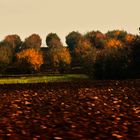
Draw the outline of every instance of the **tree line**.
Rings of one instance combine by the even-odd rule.
[[[140,77],[140,36],[128,33],[123,30],[113,30],[107,32],[105,34],[99,31],[91,31],[84,34],[78,33],[80,32],[74,31],[70,32],[66,37],[66,42],[67,46],[64,46],[59,37],[56,33],[49,33],[46,37],[46,43],[47,47],[42,47],[42,40],[38,34],[33,34],[28,37],[23,41],[21,40],[20,36],[16,35],[17,34],[11,35],[7,35],[0,43],[0,74],[22,74],[29,73],[27,74],[34,73],[84,73],[90,75],[91,78],[100,79],[113,79],[136,78]]]

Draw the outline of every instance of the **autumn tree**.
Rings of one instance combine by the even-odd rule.
[[[22,42],[20,38],[20,36],[19,36],[15,34],[13,35],[7,35],[4,40],[4,42],[10,43],[9,44],[15,51],[16,52],[19,50],[22,44]]]
[[[125,41],[125,38],[127,34],[127,32],[123,30],[111,30],[113,31],[108,31],[106,34],[107,37],[110,38],[116,39],[123,42]]]
[[[112,40],[111,38],[107,40],[106,43],[106,47],[110,48],[114,47],[119,48],[123,47],[123,46],[122,42],[118,40],[113,38]]]
[[[48,60],[46,60],[50,63],[49,65],[51,66],[52,70],[56,72],[56,71],[63,72],[67,69],[71,62],[71,58],[68,48],[64,47],[60,39],[56,33],[51,33],[47,35],[46,39],[46,43],[48,47],[48,57],[47,55]]]
[[[83,38],[84,39],[80,39],[78,43],[77,44],[77,45],[74,49],[74,60],[76,64],[81,65],[81,66],[86,64],[92,61],[94,55],[93,52],[93,48],[91,47],[91,43],[87,40]]]
[[[74,51],[72,59],[72,65],[73,69],[75,69],[76,71],[76,67],[78,72],[79,71],[81,73],[87,73],[92,72],[88,70],[93,69],[93,66],[96,54],[95,52],[95,48],[92,48],[91,44],[87,39],[83,38],[81,38],[77,44],[77,45],[74,49]]]
[[[129,52],[133,43],[134,44],[135,41],[136,43],[136,35],[130,34],[130,33],[126,35],[124,41],[125,46],[128,50]]]
[[[51,67],[55,72],[58,71],[62,73],[65,71],[67,71],[69,67],[71,62],[71,58],[68,48],[61,46],[57,47],[50,47],[48,51],[49,59],[49,60]]]
[[[35,71],[39,71],[40,67],[43,63],[43,57],[41,52],[40,51],[33,48],[29,48],[29,49],[22,50],[21,52],[17,53],[16,58],[17,56],[17,62],[19,66],[23,71],[21,72],[25,73],[23,72],[27,73],[25,72],[29,73],[27,72],[31,73]]]
[[[119,79],[126,78],[128,75],[128,63],[129,65],[128,58],[128,54],[125,48],[109,47],[108,47],[104,49],[97,54],[96,59],[94,66],[94,73],[93,73],[95,78],[100,79]]]
[[[40,49],[42,42],[42,41],[39,35],[37,34],[33,34],[31,35],[27,38],[25,40],[22,46],[22,49],[34,48],[35,49],[40,50]]]
[[[140,78],[140,36],[136,36],[134,40],[131,42],[130,49],[130,62],[131,60],[130,69],[130,74],[132,78]]]
[[[82,35],[78,32],[73,31],[69,33],[66,37],[66,44],[67,44],[71,54],[72,52],[73,54],[74,49],[77,45],[79,41],[82,37]]]
[[[88,40],[89,40],[93,48],[104,48],[105,46],[106,40],[106,36],[102,33],[99,31],[92,31],[87,33],[83,36]]]
[[[1,72],[5,70],[10,63],[12,62],[13,56],[13,50],[12,49],[7,42],[0,42],[0,70]]]
[[[43,64],[41,66],[40,71],[42,72],[46,72],[50,70],[51,66],[50,65],[48,51],[48,47],[41,47],[41,50],[43,58]]]
[[[131,34],[127,34],[125,37],[125,42],[130,43],[135,40],[136,36]]]
[[[51,47],[55,47],[62,46],[62,43],[60,39],[56,33],[49,33],[46,38],[46,45],[50,48]]]

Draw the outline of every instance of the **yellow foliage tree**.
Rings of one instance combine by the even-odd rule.
[[[26,49],[18,53],[17,54],[16,56],[18,61],[20,64],[25,63],[29,64],[34,70],[39,70],[41,65],[43,64],[43,57],[41,52],[35,49],[31,48],[30,49]]]
[[[70,66],[71,60],[71,58],[68,48],[61,46],[57,47],[53,47],[49,48],[49,57],[52,68],[55,70],[65,69],[69,64]]]

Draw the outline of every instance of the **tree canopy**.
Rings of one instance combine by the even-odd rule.
[[[57,34],[55,33],[49,33],[46,38],[46,44],[49,48],[52,47],[56,47],[63,46],[61,41]]]
[[[33,48],[29,48],[29,49],[22,50],[22,51],[16,54],[17,59],[17,63],[18,61],[19,65],[24,65],[22,66],[28,67],[32,70],[38,71],[40,68],[40,67],[43,63],[43,57],[41,52]]]
[[[71,53],[77,45],[79,41],[82,37],[82,35],[78,32],[73,31],[69,33],[66,37],[66,44],[67,44],[70,51]]]
[[[0,43],[0,72],[10,73],[14,72],[14,74],[22,72],[22,73],[45,72],[45,73],[50,72],[58,72],[63,73],[67,71],[73,73],[78,68],[80,71],[78,72],[87,74],[93,77],[98,79],[103,78],[101,79],[114,78],[120,78],[124,77],[131,78],[140,77],[140,36],[129,33],[123,30],[116,30],[108,31],[107,33],[103,33],[97,30],[98,31],[90,31],[84,34],[82,34],[77,31],[73,31],[69,33],[66,37],[66,42],[67,46],[65,48],[59,37],[56,33],[49,33],[46,37],[46,47],[42,47],[42,41],[41,37],[37,34],[33,34],[26,38],[23,42],[17,34],[7,35]]]
[[[25,39],[24,43],[22,47],[24,48],[22,49],[34,48],[39,50],[41,46],[42,42],[42,41],[39,35],[37,34],[33,34],[31,35]]]

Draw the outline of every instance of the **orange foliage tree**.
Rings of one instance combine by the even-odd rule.
[[[123,46],[122,42],[116,39],[108,39],[106,43],[106,46],[109,47],[122,47]]]
[[[131,43],[136,37],[135,36],[131,34],[127,34],[125,37],[125,42],[127,43]]]
[[[41,52],[35,49],[31,48],[30,49],[26,49],[16,54],[17,60],[19,65],[20,63],[20,66],[25,65],[25,68],[26,66],[31,68],[33,70],[37,71],[41,68],[40,67],[43,63],[43,57]]]

